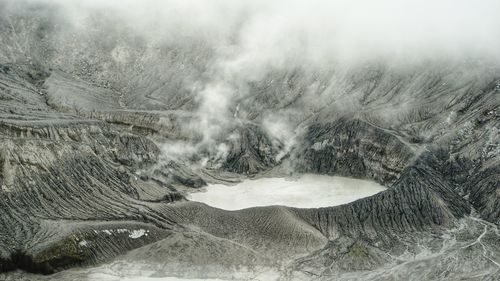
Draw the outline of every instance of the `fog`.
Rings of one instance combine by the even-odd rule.
[[[370,196],[386,189],[375,182],[334,176],[312,175],[308,174],[296,179],[276,178],[262,178],[254,180],[246,180],[238,184],[231,186],[220,184],[209,184],[205,192],[195,192],[190,194],[188,198],[193,201],[203,202],[211,206],[227,210],[236,210],[253,207],[261,206],[280,205],[292,207],[307,208],[313,208],[333,206],[339,205],[351,202],[361,198]]]
[[[474,1],[470,0],[408,0],[404,1],[390,0],[369,1],[365,0],[275,0],[271,1],[257,0],[102,0],[22,0],[18,1],[2,0],[8,2],[52,3],[62,8],[61,12],[77,26],[95,11],[105,12],[106,16],[126,20],[126,27],[150,40],[162,40],[168,44],[179,40],[200,39],[216,48],[221,60],[219,65],[227,75],[236,75],[241,71],[255,79],[262,75],[261,70],[267,66],[288,67],[290,62],[298,63],[323,64],[330,60],[356,60],[379,57],[394,58],[411,58],[420,56],[461,56],[474,55],[499,57],[500,44],[500,20],[497,15],[500,6],[500,2],[493,0]]]
[[[110,55],[118,65],[123,64],[119,71],[129,71],[129,63],[136,52],[143,55],[134,61],[139,64],[148,59],[154,61],[160,47],[176,47],[186,50],[193,48],[204,52],[190,54],[189,62],[206,59],[200,74],[185,74],[182,88],[189,89],[196,97],[197,106],[194,118],[188,126],[201,135],[201,141],[193,147],[184,150],[195,154],[202,149],[209,151],[216,158],[224,158],[228,148],[219,143],[218,137],[240,121],[235,102],[251,95],[248,85],[262,80],[271,72],[286,72],[298,68],[308,72],[334,68],[359,66],[381,62],[399,65],[425,63],[429,61],[457,61],[481,59],[500,62],[500,1],[494,0],[475,1],[471,0],[398,0],[272,0],[85,0],[0,0],[8,10],[23,10],[26,3],[54,5],[53,12],[63,27],[56,39],[55,48],[79,49],[74,40],[84,42],[85,52],[92,52],[94,47],[108,38],[90,37],[88,33],[107,28],[121,34],[109,34],[118,38]],[[262,118],[262,125],[270,136],[283,144],[283,151],[276,159],[281,159],[293,144],[294,134],[288,120],[293,113]],[[140,53],[125,43],[139,38],[146,51]],[[317,97],[311,99],[310,103],[321,104]],[[15,45],[27,52],[22,42]],[[166,70],[158,67],[159,77]]]

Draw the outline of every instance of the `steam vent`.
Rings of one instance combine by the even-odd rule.
[[[6,0],[0,0],[0,281],[122,281],[241,280],[278,281],[374,280],[381,281],[500,280],[500,0]]]

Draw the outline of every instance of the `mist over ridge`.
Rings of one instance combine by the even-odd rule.
[[[499,59],[500,40],[498,36],[500,21],[496,15],[500,5],[498,1],[488,0],[478,2],[469,0],[409,1],[386,0],[376,1],[355,0],[351,1],[338,0],[332,1],[318,0],[306,1],[302,0],[248,1],[212,0],[208,1],[194,0],[147,0],[143,1],[133,0],[78,1],[74,0],[23,0],[19,1],[3,0],[6,11],[21,10],[27,5],[48,4],[63,24],[69,24],[64,27],[65,31],[77,34],[86,32],[85,28],[92,28],[91,20],[104,20],[114,29],[130,33],[120,35],[126,37],[139,36],[148,43],[159,42],[172,45],[200,43],[214,51],[226,71],[232,72],[245,71],[251,77],[268,67],[288,67],[295,64],[324,66],[336,61],[358,61],[377,59],[411,61],[415,59],[448,57],[458,59],[476,56],[491,59]]]

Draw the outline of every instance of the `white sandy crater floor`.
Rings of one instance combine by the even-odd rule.
[[[144,277],[140,276],[124,277],[108,274],[92,274],[89,278],[88,280],[109,281],[224,281],[221,279],[197,279],[170,277]]]
[[[262,178],[254,180],[246,180],[235,185],[210,184],[200,192],[191,193],[187,198],[191,200],[205,203],[211,206],[227,210],[235,210],[259,206],[280,205],[303,208],[314,208],[340,205],[354,201],[358,199],[373,195],[386,189],[377,183],[371,181],[340,177],[307,174],[295,179],[279,178]]]

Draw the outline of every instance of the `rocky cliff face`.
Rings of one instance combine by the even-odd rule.
[[[499,276],[500,170],[500,66],[484,61],[418,63],[403,67],[384,64],[316,70],[298,69],[276,70],[245,86],[246,94],[235,97],[222,117],[232,120],[214,127],[203,127],[205,115],[200,115],[201,102],[189,85],[209,80],[213,50],[197,42],[147,45],[100,19],[76,34],[63,32],[53,8],[41,3],[21,11],[3,3],[0,20],[0,187],[0,270],[6,280],[45,280],[43,276],[10,272],[18,269],[34,273],[59,273],[49,278],[65,280],[84,273],[72,268],[81,265],[97,265],[104,262],[157,264],[158,275],[231,278],[244,266],[249,270],[241,278],[259,277],[258,272],[276,272],[284,280],[294,279],[397,280],[403,276],[413,280],[466,278],[492,280]],[[229,212],[186,200],[184,194],[209,182],[225,182],[248,176],[281,175],[315,173],[370,179],[389,187],[386,191],[342,206],[316,209],[300,209],[272,206]]]

